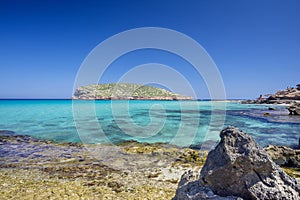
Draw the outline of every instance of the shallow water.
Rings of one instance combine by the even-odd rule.
[[[136,140],[142,142],[161,142],[184,146],[201,143],[206,140],[218,140],[220,130],[228,125],[233,125],[250,134],[263,146],[270,144],[296,146],[300,135],[300,118],[289,116],[285,107],[279,106],[274,106],[278,109],[274,111],[268,111],[268,105],[248,105],[235,102],[187,101],[87,101],[55,100],[0,100],[0,130],[10,130],[20,134],[30,135],[42,139],[47,139],[59,142],[109,143],[116,143],[128,140]],[[272,115],[268,117],[262,116],[264,112],[268,112]]]

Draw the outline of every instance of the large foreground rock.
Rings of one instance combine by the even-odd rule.
[[[251,136],[244,133],[233,127],[229,127],[220,132],[221,140],[214,150],[209,153],[205,164],[198,177],[194,175],[190,172],[183,175],[176,193],[175,200],[190,199],[188,200],[205,199],[243,199],[247,200],[266,199],[292,199],[296,200],[300,199],[299,194],[300,190],[295,179],[291,178],[284,172],[273,162],[265,151],[261,149]]]

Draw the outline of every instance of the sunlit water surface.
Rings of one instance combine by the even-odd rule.
[[[152,143],[157,142],[170,143],[183,146],[187,146],[191,144],[197,145],[207,140],[218,140],[220,130],[229,125],[233,125],[250,134],[263,146],[270,144],[294,146],[298,145],[298,140],[300,136],[300,119],[295,116],[289,116],[287,111],[284,106],[271,106],[277,109],[274,111],[268,111],[268,105],[248,105],[235,102],[187,101],[87,101],[55,100],[0,100],[0,130],[11,130],[18,134],[30,135],[37,138],[51,140],[58,142],[110,143],[118,143],[123,141],[132,140]],[[270,112],[270,116],[263,116],[265,112]]]

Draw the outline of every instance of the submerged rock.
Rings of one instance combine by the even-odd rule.
[[[6,130],[0,130],[0,136],[12,136],[16,134],[12,131]]]
[[[290,177],[277,166],[263,149],[261,149],[251,136],[244,133],[233,127],[229,127],[220,132],[221,140],[214,150],[209,153],[205,164],[200,173],[199,178],[186,178],[192,176],[183,175],[178,187],[174,199],[187,199],[191,200],[202,199],[216,199],[224,197],[227,199],[243,199],[247,200],[262,199],[299,199],[299,194],[300,190],[295,179]],[[208,193],[202,191],[209,191]]]

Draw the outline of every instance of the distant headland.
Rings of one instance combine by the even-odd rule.
[[[171,92],[165,89],[155,87],[146,85],[127,83],[110,83],[106,84],[94,84],[80,87],[76,89],[72,98],[72,99],[77,100],[192,100],[193,98],[189,96],[186,96]]]
[[[284,104],[288,105],[287,109],[288,109],[290,115],[300,115],[300,84],[297,84],[296,87],[288,87],[284,90],[280,90],[275,93],[275,94],[266,94],[264,99],[261,94],[259,98],[258,98],[254,100],[250,100],[242,101],[242,103],[247,104]],[[269,115],[269,112],[264,114]]]
[[[251,100],[247,100],[242,102],[242,103],[246,103],[265,104],[290,104],[295,102],[299,103],[300,101],[300,84],[297,84],[296,87],[288,87],[284,90],[280,90],[278,91],[274,94],[268,94],[264,95],[264,98],[261,94],[257,99]]]

